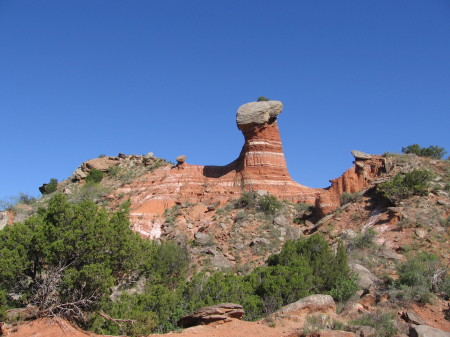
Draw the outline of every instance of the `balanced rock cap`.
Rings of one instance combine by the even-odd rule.
[[[185,155],[181,155],[176,157],[176,161],[179,163],[184,163],[186,161],[187,157]]]
[[[249,124],[263,124],[268,122],[271,118],[275,117],[280,114],[283,108],[282,102],[278,101],[261,101],[257,102],[252,102],[241,105],[238,109],[236,116],[236,120],[238,128],[241,129],[242,126]]]

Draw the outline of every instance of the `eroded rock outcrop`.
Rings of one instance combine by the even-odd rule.
[[[192,314],[184,316],[177,322],[178,326],[185,328],[192,327],[192,326],[208,324],[213,322],[222,321],[228,321],[232,318],[238,319],[242,319],[245,312],[242,306],[238,304],[230,303],[224,303],[215,305],[201,308]]]
[[[283,108],[283,104],[278,101],[263,101],[244,104],[237,110],[236,119],[238,129],[243,133],[245,142],[237,159],[226,166],[211,166],[189,165],[185,156],[177,156],[177,165],[162,167],[118,189],[115,195],[125,195],[131,199],[132,205],[131,220],[136,230],[142,234],[157,238],[161,232],[161,226],[164,222],[162,216],[165,210],[177,204],[190,203],[201,203],[205,205],[222,205],[233,199],[237,198],[245,191],[265,191],[282,199],[296,203],[305,202],[316,206],[321,214],[327,214],[339,206],[339,196],[344,192],[352,193],[363,188],[384,168],[381,156],[373,156],[355,152],[355,166],[349,170],[341,177],[332,181],[332,186],[328,189],[310,188],[299,184],[290,177],[287,168],[277,123],[277,119]]]

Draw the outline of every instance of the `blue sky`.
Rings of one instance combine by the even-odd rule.
[[[0,0],[0,117],[1,133],[0,198],[24,192],[38,197],[38,186],[52,178],[65,179],[84,161],[102,154],[145,154],[149,152],[172,161],[180,154],[185,154],[189,164],[210,165],[228,164],[238,156],[244,139],[235,124],[235,112],[240,105],[262,96],[282,101],[285,109],[278,120],[290,174],[299,183],[314,187],[327,187],[329,179],[337,177],[352,165],[351,150],[356,149],[369,153],[400,152],[402,147],[416,142],[422,146],[439,145],[450,151],[450,2],[446,0],[308,1],[291,0],[279,1],[136,0],[122,1]]]

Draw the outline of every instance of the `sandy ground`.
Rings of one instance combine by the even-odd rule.
[[[248,322],[233,319],[229,322],[221,324],[213,324],[188,328],[178,332],[173,332],[166,334],[153,334],[149,336],[153,336],[208,337],[297,337],[299,334],[289,328],[277,327],[270,327],[264,324],[256,322]],[[80,330],[64,320],[58,319],[43,318],[41,319],[25,323],[16,328],[13,328],[8,336],[13,337],[96,337],[100,335],[98,335]]]

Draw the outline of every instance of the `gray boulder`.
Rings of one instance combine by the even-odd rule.
[[[378,278],[371,272],[368,269],[361,265],[357,264],[351,264],[350,267],[354,273],[355,272],[359,277],[358,284],[360,288],[364,289],[368,289],[378,281]]]
[[[315,295],[311,295],[295,302],[287,305],[274,312],[273,315],[278,316],[282,315],[298,313],[303,312],[311,313],[320,312],[328,312],[330,311],[334,313],[336,309],[336,305],[333,299],[330,295],[321,295],[317,294]]]
[[[194,237],[197,243],[203,246],[211,244],[212,238],[211,240],[211,236],[205,233],[199,232],[198,232],[194,234]]]
[[[273,221],[273,224],[278,226],[285,227],[289,225],[290,223],[288,219],[283,215],[278,215],[280,216],[275,217]]]
[[[372,158],[372,156],[363,152],[356,150],[354,150],[351,152],[353,156],[356,160],[366,160]]]
[[[264,238],[255,238],[250,242],[250,246],[259,245],[266,245],[270,244],[270,241],[268,239]]]
[[[223,271],[229,269],[233,268],[233,263],[224,256],[221,254],[216,254],[212,260],[211,262],[212,266],[219,270]]]
[[[450,332],[448,332],[435,328],[425,325],[411,325],[410,329],[409,334],[410,337],[450,337]]]
[[[247,103],[239,107],[236,117],[237,125],[240,130],[242,126],[250,124],[262,124],[267,123],[270,119],[275,117],[280,114],[283,108],[282,102],[278,101],[262,101],[258,102],[253,102]]]

